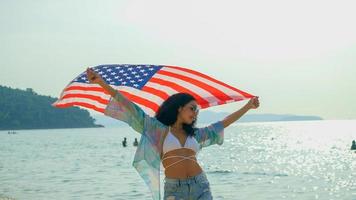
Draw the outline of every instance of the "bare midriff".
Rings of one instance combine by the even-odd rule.
[[[187,148],[183,148],[179,149],[176,149],[168,152],[163,155],[162,159],[162,163],[165,169],[165,176],[168,178],[179,179],[183,179],[198,175],[202,172],[202,169],[197,162],[196,157],[195,158],[196,153],[192,150]],[[177,156],[181,156],[188,157],[191,159],[186,159],[179,157],[174,157]],[[177,164],[172,164],[175,163]]]

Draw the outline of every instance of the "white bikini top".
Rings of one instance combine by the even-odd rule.
[[[193,150],[196,154],[199,151],[200,147],[200,146],[195,138],[191,136],[188,136],[184,145],[184,146],[181,145],[179,141],[171,132],[169,126],[169,131],[167,135],[163,144],[163,154],[164,154],[170,151],[178,149],[185,148]],[[165,169],[167,169],[172,166],[181,162],[185,160],[190,160],[196,162],[195,155],[187,156],[174,155],[172,156],[168,156],[162,159],[162,162],[167,159],[176,158],[181,158],[181,159],[165,167]]]
[[[182,148],[185,148],[193,150],[194,152],[198,152],[200,148],[198,147],[200,147],[198,143],[194,137],[192,136],[188,136],[184,145],[185,146],[182,146],[178,139],[172,134],[169,126],[169,131],[167,135],[163,144],[163,154],[164,154],[170,151]]]

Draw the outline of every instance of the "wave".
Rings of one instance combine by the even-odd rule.
[[[252,175],[267,176],[274,176],[283,177],[288,176],[288,174],[278,173],[274,173],[258,172],[242,172],[242,174],[248,175]]]
[[[212,174],[224,174],[233,173],[233,171],[229,170],[216,170],[212,171],[207,171],[207,173]]]

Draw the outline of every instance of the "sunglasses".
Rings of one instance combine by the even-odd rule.
[[[192,105],[194,106],[189,106],[189,109],[193,112],[198,113],[199,111],[199,109],[197,105]]]

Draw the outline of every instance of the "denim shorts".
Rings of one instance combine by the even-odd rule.
[[[209,183],[207,179],[206,174],[203,172],[198,175],[184,179],[177,179],[165,178],[164,187],[164,200],[213,200],[212,196]]]

